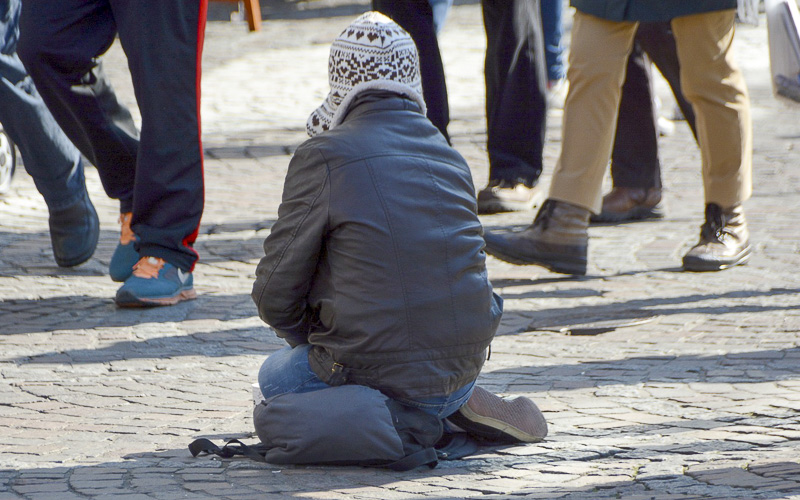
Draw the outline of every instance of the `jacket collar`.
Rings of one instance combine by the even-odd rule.
[[[417,102],[405,96],[391,91],[381,90],[368,90],[359,94],[353,101],[348,108],[342,122],[343,123],[352,118],[374,111],[393,111],[408,110],[423,114],[421,107]]]

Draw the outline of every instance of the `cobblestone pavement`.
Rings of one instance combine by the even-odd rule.
[[[325,94],[328,44],[368,2],[341,4],[317,2],[268,11],[263,31],[250,35],[241,24],[215,20],[209,23],[204,60],[203,115],[208,204],[197,246],[202,258],[196,270],[197,300],[168,308],[120,311],[111,301],[117,287],[105,272],[117,237],[116,206],[103,193],[94,169],[87,170],[88,183],[102,221],[101,245],[92,261],[71,271],[55,267],[50,250],[45,207],[27,174],[20,172],[0,208],[0,499],[353,498],[615,498],[640,499],[739,498],[800,498],[800,261],[800,225],[793,221],[800,207],[799,110],[787,108],[770,95],[765,26],[740,27],[735,44],[752,93],[755,134],[755,194],[746,206],[756,250],[748,265],[720,273],[694,274],[680,271],[680,257],[696,239],[703,212],[698,151],[685,124],[661,141],[668,214],[662,221],[591,228],[590,274],[584,278],[562,277],[536,267],[516,267],[489,258],[490,277],[506,302],[506,315],[479,383],[502,394],[530,396],[541,406],[550,424],[550,436],[540,444],[495,449],[430,470],[396,473],[358,468],[280,467],[243,460],[192,458],[185,447],[196,437],[252,439],[250,385],[264,356],[282,344],[258,319],[249,294],[263,240],[276,217],[283,177],[292,151],[304,138],[304,120]],[[455,6],[441,39],[450,90],[454,146],[470,161],[478,188],[487,178],[482,70],[484,43],[479,5],[470,0]],[[134,105],[121,50],[115,46],[107,59],[108,69],[126,103]],[[544,181],[547,185],[560,145],[560,114],[550,111]],[[529,223],[533,213],[483,217],[486,228],[517,228]]]

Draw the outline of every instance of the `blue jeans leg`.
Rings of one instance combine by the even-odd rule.
[[[397,401],[406,405],[418,408],[429,414],[436,416],[443,419],[451,415],[467,402],[474,389],[475,380],[449,395],[431,398],[417,399],[396,398]]]
[[[311,370],[308,360],[308,353],[311,348],[311,344],[303,344],[294,348],[286,347],[271,354],[263,363],[258,374],[258,380],[263,396],[267,398],[287,393],[300,393],[309,392],[331,387],[325,383]]]
[[[563,0],[541,0],[541,11],[547,73],[549,81],[559,80],[565,78],[566,74],[564,63],[562,39],[563,31],[562,19],[563,15]]]
[[[325,389],[331,387],[320,379],[311,369],[308,360],[308,353],[311,348],[311,344],[303,344],[294,348],[286,347],[271,354],[263,363],[258,374],[258,382],[264,397],[267,398],[288,393],[302,393]],[[457,411],[471,396],[475,382],[473,381],[450,395],[431,398],[415,399],[395,398],[398,402],[415,407],[443,419]]]
[[[433,12],[433,21],[436,34],[440,32],[445,23],[447,15],[452,5],[453,0],[428,0]]]
[[[26,169],[51,210],[65,208],[83,197],[85,190],[83,166],[80,153],[60,128],[44,103],[16,53],[20,4],[20,0],[0,0],[0,121],[18,148]]]

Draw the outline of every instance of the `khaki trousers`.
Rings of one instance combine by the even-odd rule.
[[[705,203],[715,203],[726,208],[746,200],[751,195],[752,133],[748,92],[742,75],[732,59],[731,48],[734,32],[734,9],[675,18],[672,22],[680,65],[682,92],[694,108],[702,161]],[[625,69],[638,23],[608,21],[576,11],[572,32],[568,74],[570,85],[564,109],[562,151],[553,175],[549,197],[585,208],[595,213],[600,213],[602,202],[602,182],[611,154]]]

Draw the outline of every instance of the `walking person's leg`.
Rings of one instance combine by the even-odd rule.
[[[99,219],[86,191],[81,154],[63,133],[42,100],[16,53],[20,7],[20,0],[0,0],[0,82],[0,121],[20,152],[27,172],[31,175],[38,190],[42,195],[48,207],[51,242],[56,263],[61,266],[70,267],[83,263],[94,254],[99,235]]]
[[[539,0],[483,0],[482,4],[487,43],[485,66],[486,97],[487,141],[489,160],[489,185],[478,193],[478,213],[492,213],[532,209],[542,198],[537,185],[542,171],[542,158],[546,120],[546,101],[545,96],[546,76]]]
[[[561,155],[553,175],[549,197],[540,209],[532,225],[524,231],[506,234],[487,232],[485,236],[487,252],[510,263],[539,265],[556,272],[568,274],[586,274],[588,247],[588,225],[590,212],[598,213],[601,208],[602,181],[611,153],[625,69],[632,47],[637,23],[607,21],[576,11],[572,33],[572,41],[568,69],[570,87],[565,104]]]
[[[610,222],[664,217],[661,206],[661,177],[658,147],[657,115],[652,78],[651,62],[638,43],[634,43],[633,50],[629,57],[620,101],[617,126],[611,158],[611,174],[613,181],[613,189],[603,197],[601,214],[592,216],[592,222]]]
[[[434,28],[437,36],[443,28],[448,14],[454,0],[428,0],[432,9]]]
[[[749,98],[744,78],[734,61],[731,50],[734,33],[735,10],[731,9],[676,18],[672,22],[680,65],[682,90],[688,101],[692,103],[696,116],[697,135],[701,151],[706,212],[699,242],[684,257],[683,262],[685,270],[698,271],[716,271],[747,262],[751,249],[742,203],[750,197],[752,190],[752,129]]]
[[[107,0],[60,0],[56,2],[23,2],[20,29],[19,55],[37,86],[40,94],[56,121],[75,146],[96,166],[105,190],[110,197],[120,200],[120,214],[131,214],[133,207],[133,191],[138,145],[138,132],[129,111],[120,104],[98,58],[108,50],[116,36],[116,25]],[[123,235],[111,261],[110,274],[115,281],[124,281],[130,274],[138,256],[134,250],[132,241],[125,240],[124,224]]]
[[[441,12],[446,5],[437,5],[437,12],[435,13],[429,0],[372,0],[372,8],[391,18],[412,36],[418,51],[424,98],[427,108],[427,116],[445,137],[449,141],[447,130],[449,122],[449,109],[445,76],[437,38],[435,21],[443,21],[435,16],[441,16]]]
[[[197,236],[204,203],[203,164],[200,123],[200,70],[206,18],[207,0],[175,0],[168,2],[157,0],[138,0],[134,2],[111,2],[122,46],[128,59],[134,90],[142,117],[141,135],[136,167],[132,228],[139,239],[137,249],[141,257],[132,275],[118,291],[116,301],[120,306],[168,305],[196,297],[191,273],[198,258],[193,246]]]
[[[83,154],[97,167],[107,195],[120,201],[124,211],[131,211],[133,200],[133,189],[138,143],[138,134],[130,114],[119,102],[97,58],[108,50],[116,37],[116,26],[108,1],[60,0],[56,2],[23,2],[20,29],[19,55],[36,84],[40,94],[62,129]]]
[[[683,95],[680,82],[680,64],[678,58],[675,40],[670,22],[652,22],[650,23],[640,23],[637,30],[636,41],[647,55],[667,82],[683,115],[696,138],[695,118],[693,108]]]
[[[543,31],[544,49],[548,82],[550,83],[562,80],[566,77],[566,71],[564,66],[563,55],[564,50],[562,42],[563,28],[563,0],[541,0],[540,8],[541,10],[541,19]]]
[[[630,93],[627,88],[637,68],[629,66],[620,106],[620,115],[611,171],[613,182],[613,190],[603,198],[603,208],[600,215],[593,216],[592,220],[608,222],[613,221],[629,220],[664,216],[660,205],[662,185],[660,170],[660,162],[653,163],[649,147],[640,148],[630,145],[641,142],[645,144],[656,143],[657,126],[651,127],[643,122],[641,127],[629,127],[622,125]],[[682,114],[696,138],[695,117],[692,106],[684,97],[680,87],[680,69],[674,37],[670,22],[650,22],[639,24],[636,35],[635,42],[646,54],[668,83]],[[622,136],[621,130],[626,130],[624,136],[628,138],[624,161],[616,161],[620,158],[619,143]],[[658,119],[656,107],[651,105],[654,120]],[[639,90],[643,95],[646,89],[642,86]],[[643,158],[637,158],[641,151]]]

